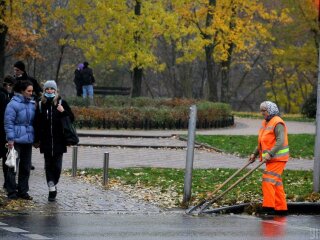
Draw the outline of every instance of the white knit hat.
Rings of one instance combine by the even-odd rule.
[[[55,89],[56,91],[57,89],[57,85],[55,81],[53,80],[49,80],[45,82],[44,85],[44,89],[51,88]]]

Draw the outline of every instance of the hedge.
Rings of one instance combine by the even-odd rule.
[[[95,105],[89,107],[88,102],[80,98],[73,98],[67,99],[76,117],[76,127],[81,128],[119,129],[184,129],[188,128],[189,114],[189,109],[191,105],[196,104],[197,108],[197,128],[200,129],[226,127],[234,125],[234,119],[231,113],[231,109],[230,105],[222,103],[216,103],[207,101],[191,99],[168,99],[160,98],[156,99],[146,98],[132,98],[121,96],[112,96],[108,97],[99,97],[95,98]]]

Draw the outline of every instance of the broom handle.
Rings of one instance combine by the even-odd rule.
[[[253,162],[248,161],[243,167],[239,169],[224,182],[216,189],[212,192],[212,196],[213,195],[216,193],[223,187],[231,180],[240,172],[252,163]]]
[[[223,192],[219,195],[213,199],[208,202],[200,211],[199,214],[200,214],[216,201],[223,197],[223,196],[231,190],[237,185],[245,179],[254,171],[257,169],[267,161],[265,160],[264,160],[261,162],[255,167],[249,171],[249,172],[239,179],[233,184]]]

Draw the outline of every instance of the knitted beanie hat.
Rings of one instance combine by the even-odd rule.
[[[14,64],[14,68],[15,67],[24,72],[25,72],[25,65],[22,61],[18,61]]]
[[[57,85],[55,81],[53,80],[49,80],[44,83],[44,87],[42,88],[46,89],[48,88],[52,88],[56,90],[57,90]]]
[[[3,83],[8,84],[15,84],[15,80],[12,76],[8,75],[6,75],[3,80]]]

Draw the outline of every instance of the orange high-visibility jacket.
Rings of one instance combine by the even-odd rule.
[[[268,162],[283,161],[288,161],[289,157],[289,150],[288,141],[287,128],[283,120],[278,116],[274,116],[268,123],[265,119],[262,123],[262,126],[259,132],[258,143],[258,148],[260,156],[261,161],[267,152],[267,150],[271,150],[274,146],[276,142],[276,137],[274,131],[275,128],[277,124],[283,124],[284,128],[284,143],[281,149],[277,152],[275,154]]]

